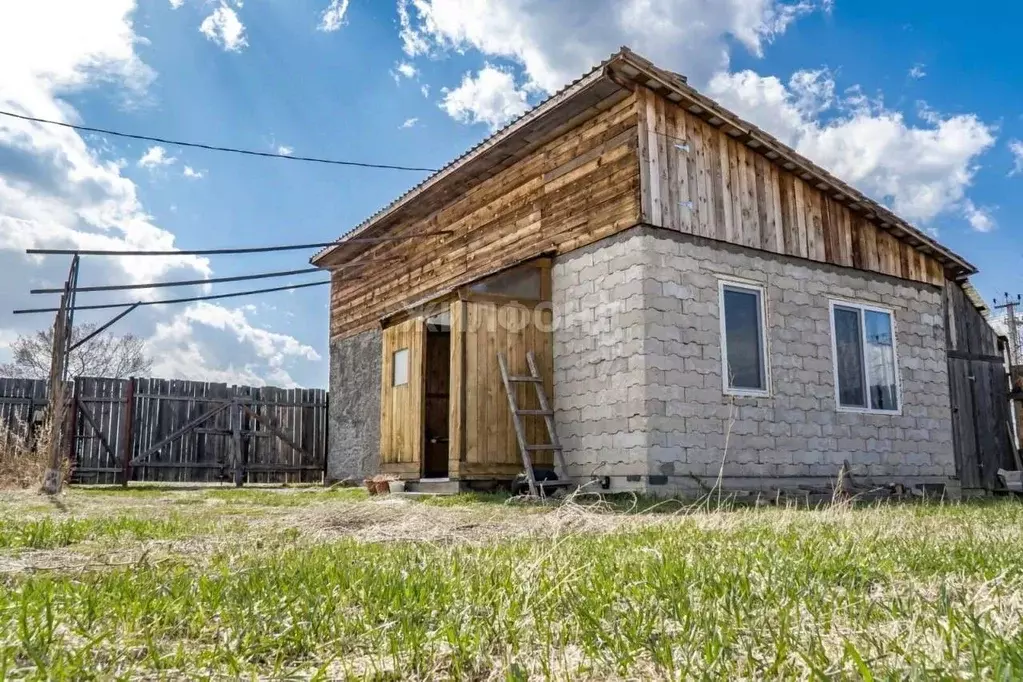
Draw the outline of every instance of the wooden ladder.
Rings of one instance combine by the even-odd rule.
[[[554,451],[559,469],[559,479],[565,476],[566,469],[561,446],[555,432],[554,413],[547,398],[544,388],[543,379],[539,372],[534,353],[528,350],[526,357],[530,374],[520,376],[510,375],[505,354],[497,353],[503,383],[511,411],[514,428],[519,446],[531,496],[537,496],[538,488],[533,469],[530,453],[540,451]],[[531,444],[527,442],[522,416],[543,416],[548,434],[548,442],[543,444]],[[532,384],[536,391],[540,409],[520,409],[516,399],[514,385],[523,383]]]

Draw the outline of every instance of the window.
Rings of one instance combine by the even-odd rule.
[[[836,390],[836,400],[840,410],[897,412],[899,408],[899,385],[893,316],[890,310],[842,302],[831,302]]]
[[[756,286],[720,281],[720,293],[723,383],[725,392],[743,395],[768,395],[768,376],[763,289]]]
[[[527,267],[523,268],[517,268],[497,274],[468,286],[471,292],[477,293],[532,300],[539,300],[542,296],[542,273],[540,269],[535,267]]]
[[[393,367],[393,386],[396,387],[408,384],[409,378],[409,369],[408,362],[409,352],[407,348],[403,348],[394,352],[392,357]]]

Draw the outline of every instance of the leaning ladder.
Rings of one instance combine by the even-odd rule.
[[[540,451],[554,451],[559,469],[558,474],[563,477],[566,471],[561,445],[556,435],[554,423],[554,414],[546,395],[542,378],[539,372],[534,353],[528,350],[526,358],[529,369],[529,375],[516,376],[509,373],[507,360],[503,353],[497,353],[503,383],[511,411],[513,423],[529,487],[530,495],[535,497],[539,493],[534,474],[530,453]],[[526,416],[543,416],[548,434],[548,443],[540,444],[529,444],[527,440],[522,418]],[[532,384],[536,391],[540,409],[520,409],[516,399],[514,385],[522,383]]]

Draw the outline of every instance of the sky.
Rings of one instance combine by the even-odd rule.
[[[112,130],[284,154],[430,168],[440,167],[625,44],[689,82],[933,235],[982,270],[973,280],[985,298],[1023,292],[1023,244],[1015,217],[1023,213],[1023,74],[1016,49],[1023,4],[1006,2],[973,13],[941,0],[327,0],[0,0],[0,110]],[[13,316],[10,310],[53,303],[53,297],[29,296],[29,288],[61,285],[69,265],[67,257],[27,257],[25,248],[194,249],[331,241],[425,177],[423,172],[365,169],[240,156],[79,132],[0,116],[0,363],[10,360],[9,342],[53,322],[47,316]],[[244,298],[139,308],[114,328],[145,338],[156,376],[259,385],[322,387],[328,383],[327,289],[313,288]],[[311,252],[260,255],[83,259],[80,285],[97,285],[214,277],[303,268]],[[312,281],[321,274],[281,280],[173,289],[175,297]],[[165,292],[82,294],[80,304],[167,297]],[[112,312],[80,313],[78,321],[103,323]]]

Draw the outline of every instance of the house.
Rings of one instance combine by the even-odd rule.
[[[1002,457],[1000,412],[986,428],[967,433],[953,420],[953,392],[977,389],[950,385],[950,351],[966,363],[990,361],[994,352],[975,330],[987,325],[959,288],[975,267],[893,213],[689,86],[685,80],[624,49],[439,171],[311,259],[319,267],[333,270],[330,310],[331,430],[329,473],[334,477],[388,473],[408,479],[446,478],[467,484],[509,479],[523,470],[497,357],[506,353],[513,375],[526,373],[525,352],[533,351],[554,410],[568,475],[581,482],[597,478],[611,491],[696,491],[721,476],[726,489],[823,483],[834,479],[844,461],[873,481],[958,487],[963,467],[978,469],[969,485],[981,488],[979,431],[992,431],[992,457]],[[529,442],[544,442],[546,428],[539,418],[525,422]],[[537,409],[532,391],[518,388],[520,407]],[[965,462],[956,443],[973,439],[975,447]],[[983,390],[998,397],[997,367]],[[550,452],[537,452],[533,462],[550,466]],[[946,319],[956,310],[959,337]]]

